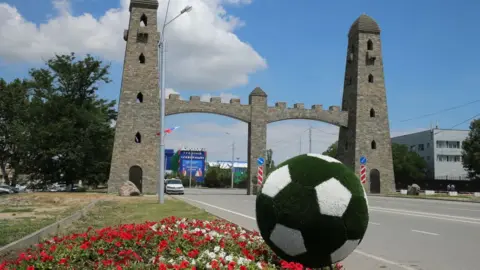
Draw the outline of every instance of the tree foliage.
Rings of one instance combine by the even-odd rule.
[[[28,126],[26,122],[28,120],[29,96],[29,83],[25,80],[16,79],[9,83],[0,78],[0,168],[7,182],[13,181],[14,185],[16,181],[16,174],[13,175],[13,179],[10,179],[7,170],[18,170],[20,165],[22,146],[22,140]]]
[[[108,177],[114,134],[114,129],[111,124],[116,118],[115,101],[108,101],[98,97],[98,87],[103,83],[109,83],[109,65],[105,65],[100,61],[88,55],[83,59],[77,60],[73,53],[69,55],[58,55],[47,61],[45,67],[29,70],[30,78],[24,81],[16,80],[9,84],[2,83],[2,93],[12,92],[16,89],[22,89],[15,94],[16,103],[2,111],[0,118],[5,119],[5,125],[8,129],[2,129],[1,137],[10,138],[11,134],[15,134],[15,140],[11,144],[9,139],[2,140],[2,146],[7,144],[12,155],[6,160],[0,156],[0,161],[7,162],[13,166],[18,165],[14,171],[29,175],[31,179],[39,180],[43,183],[62,181],[71,184],[79,180],[85,183],[95,185],[106,181]],[[19,113],[20,108],[23,113]]]
[[[425,160],[415,152],[409,150],[407,146],[399,144],[392,143],[392,151],[395,179],[408,179],[421,180],[425,178],[427,173],[427,164]]]
[[[328,156],[335,158],[336,158],[337,155],[338,141],[335,142],[327,148],[328,149],[321,154]]]
[[[411,179],[420,180],[426,177],[426,173],[427,164],[425,160],[415,152],[409,151],[408,146],[392,143],[392,153],[394,169],[395,177],[397,179]],[[338,142],[335,142],[327,148],[328,149],[321,154],[336,158],[337,152]]]
[[[462,146],[463,151],[462,152],[462,160],[463,166],[468,172],[470,179],[475,180],[480,180],[480,119],[476,119],[471,122],[470,126],[470,130],[467,138],[463,141]]]

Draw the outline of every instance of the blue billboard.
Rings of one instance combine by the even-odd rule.
[[[179,168],[179,172],[183,177],[187,177],[191,176],[197,183],[204,183],[206,152],[204,151],[199,151],[181,150],[180,155],[179,162],[180,160]]]
[[[165,170],[171,170],[172,164],[172,158],[175,153],[176,152],[172,149],[165,149],[165,162],[166,166]]]

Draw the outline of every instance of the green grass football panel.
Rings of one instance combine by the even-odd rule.
[[[282,224],[288,227],[296,229],[302,229],[304,225],[316,221],[313,219],[316,215],[320,215],[320,211],[317,203],[316,202],[316,195],[314,190],[310,188],[306,188],[297,183],[291,183],[276,195],[273,201],[277,210],[277,220]]]
[[[346,211],[342,217],[346,228],[347,234],[348,239],[352,240],[361,239],[363,238],[367,229],[369,220],[368,207],[365,198],[362,196],[353,196],[350,201],[349,205]]]
[[[359,195],[363,194],[363,188],[359,179],[352,170],[343,164],[339,163],[329,162],[316,157],[310,157],[305,154],[289,159],[283,163],[288,164],[292,181],[300,183],[305,186],[314,187],[333,177],[342,183],[346,187],[348,188],[353,195]]]
[[[265,240],[269,239],[271,232],[275,226],[277,222],[277,212],[273,203],[273,200],[269,197],[262,194],[258,194],[256,201],[256,219],[259,230],[262,236]]]

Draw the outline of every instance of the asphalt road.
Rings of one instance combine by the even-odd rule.
[[[454,270],[480,270],[480,203],[455,202],[370,196],[369,200],[370,210],[370,224],[363,242],[344,262],[345,268],[359,270],[386,269],[393,269]],[[187,189],[185,196],[175,196],[219,216],[251,230],[258,230],[255,219],[255,196],[244,195],[245,190],[211,189]]]

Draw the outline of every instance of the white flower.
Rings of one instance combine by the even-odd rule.
[[[191,259],[193,260],[189,263],[192,265],[196,265],[196,260],[195,259]]]
[[[216,254],[212,252],[209,252],[208,255],[209,258],[212,259],[216,258]]]
[[[256,262],[258,263],[256,264],[259,269],[263,269],[262,264],[260,262]]]
[[[244,241],[246,240],[245,236],[241,235],[239,238],[239,240]]]
[[[229,255],[225,257],[225,259],[228,263],[229,262],[233,261],[233,257],[230,255]]]
[[[220,257],[223,258],[227,255],[226,254],[224,251],[221,251],[219,254]]]
[[[216,253],[220,251],[221,247],[220,249],[220,246],[215,246],[214,249],[215,254]]]

